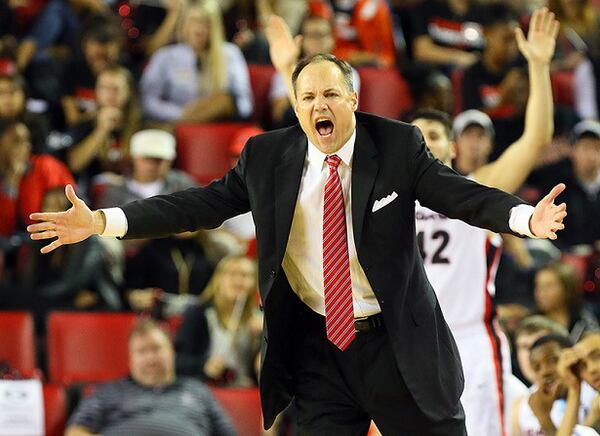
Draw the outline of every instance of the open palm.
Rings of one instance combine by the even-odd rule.
[[[534,11],[530,22],[527,38],[525,38],[522,30],[517,27],[515,31],[517,43],[520,51],[529,62],[536,62],[548,64],[554,55],[556,40],[559,30],[560,24],[555,18],[554,14],[545,8]]]
[[[561,183],[555,186],[548,195],[541,199],[535,207],[534,211],[531,217],[530,224],[531,231],[535,236],[539,238],[555,240],[557,237],[556,232],[564,228],[563,220],[567,215],[565,202],[555,206],[554,201],[565,188],[565,185]]]
[[[266,35],[269,45],[270,54],[271,60],[276,69],[281,72],[292,69],[299,58],[300,52],[301,37],[297,36],[296,38],[292,37],[289,27],[281,17],[274,15],[269,18],[269,23],[266,31]]]
[[[85,202],[77,197],[71,185],[67,185],[65,192],[67,197],[73,206],[64,212],[35,213],[30,216],[31,220],[41,221],[40,223],[32,224],[27,227],[27,231],[31,233],[31,239],[35,240],[56,239],[41,249],[41,253],[47,253],[65,244],[73,244],[84,240],[94,234],[94,216],[92,211],[88,207]]]

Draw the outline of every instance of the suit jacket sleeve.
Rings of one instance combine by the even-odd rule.
[[[460,175],[431,155],[419,130],[413,126],[414,140],[411,145],[416,146],[414,153],[414,161],[412,179],[414,183],[413,192],[421,204],[450,218],[459,219],[473,226],[484,228],[500,233],[514,233],[509,226],[510,209],[518,205],[526,203],[520,199],[497,189],[485,186]]]
[[[125,238],[135,238],[162,237],[187,231],[194,231],[200,228],[215,228],[221,225],[223,221],[237,215],[250,211],[249,199],[245,181],[245,171],[250,152],[249,151],[251,139],[245,148],[236,167],[232,169],[221,179],[213,182],[206,187],[192,188],[166,195],[161,195],[128,203],[122,207],[128,222],[128,230]]]

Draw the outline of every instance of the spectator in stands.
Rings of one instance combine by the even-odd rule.
[[[159,296],[159,289],[167,293],[160,295],[168,306],[164,309],[172,314],[176,305],[180,311],[182,306],[175,301],[174,296],[197,296],[204,288],[213,272],[212,259],[208,260],[206,251],[210,251],[210,243],[204,232],[195,232],[167,238],[152,240],[143,245],[126,261],[125,280],[126,297],[130,307],[136,311],[146,311],[152,309]],[[132,170],[130,175],[107,174],[100,176],[101,181],[94,190],[98,194],[96,204],[100,207],[115,207],[136,200],[186,189],[196,185],[185,172],[171,168],[176,155],[176,141],[173,135],[165,131],[150,129],[137,132],[131,137],[130,148]]]
[[[511,435],[532,434],[542,434],[547,435],[556,434],[565,413],[565,397],[567,393],[567,387],[564,379],[559,375],[558,364],[562,351],[572,346],[572,342],[567,336],[550,334],[537,339],[533,344],[530,351],[530,361],[534,376],[535,386],[528,395],[513,402],[512,411]],[[578,425],[574,434],[579,435],[596,434],[590,429]]]
[[[555,59],[552,65],[554,71],[569,71],[573,73],[573,96],[575,108],[580,117],[597,119],[599,115],[598,106],[600,78],[600,11],[587,0],[568,1],[562,0],[548,0],[548,7],[554,12],[561,23],[561,30],[557,44],[557,50]]]
[[[468,19],[470,9],[473,2],[469,0],[434,0],[421,2],[410,11],[406,31],[411,42],[412,53],[414,60],[425,62],[447,67],[467,67],[477,61],[478,57],[476,51],[483,49],[484,43],[479,27]]]
[[[514,337],[514,350],[513,355],[517,358],[512,360],[516,361],[517,365],[513,365],[513,371],[517,373],[521,379],[528,384],[533,384],[535,376],[529,360],[530,349],[533,343],[541,337],[550,334],[559,334],[565,336],[569,335],[566,328],[544,316],[540,315],[532,315],[523,319],[516,330]]]
[[[410,85],[410,90],[414,104],[413,110],[415,113],[421,110],[432,109],[444,112],[450,115],[454,110],[454,95],[451,81],[448,77],[431,64],[421,63],[410,63],[403,68],[402,74]]]
[[[462,101],[464,109],[477,109],[486,112],[493,118],[505,118],[522,114],[527,100],[528,93],[526,72],[516,64],[518,53],[517,43],[515,37],[515,29],[518,25],[516,13],[506,4],[496,2],[476,7],[472,12],[482,26],[486,44],[481,59],[465,71],[462,84]]]
[[[578,245],[591,245],[600,241],[600,122],[588,120],[578,123],[574,128],[572,134],[573,147],[570,157],[537,171],[530,181],[536,188],[543,189],[558,179],[566,184],[566,189],[561,195],[562,201],[569,203],[569,214],[565,219],[565,230],[559,239],[553,242],[561,249],[571,249]]]
[[[453,130],[456,146],[456,156],[452,165],[456,171],[464,175],[471,175],[475,170],[488,163],[493,148],[494,128],[493,123],[488,115],[475,109],[471,109],[463,112],[454,118],[453,125]]]
[[[206,122],[249,117],[252,111],[252,97],[247,66],[240,49],[233,44],[223,41],[223,28],[220,11],[217,4],[211,0],[190,7],[185,12],[181,30],[182,43],[162,48],[153,55],[141,79],[141,93],[144,112],[151,119],[162,122]]]
[[[311,9],[320,9],[327,12],[326,18],[334,20],[335,48],[333,54],[337,57],[347,61],[356,67],[367,66],[373,66],[381,68],[392,68],[396,62],[396,52],[391,14],[388,4],[383,0],[312,0]]]
[[[334,52],[335,42],[333,31],[332,22],[328,19],[318,16],[307,16],[302,22],[300,30],[300,49],[294,54],[296,60],[306,56],[312,56],[321,53],[327,54]],[[276,72],[272,80],[270,94],[272,120],[276,128],[295,124],[297,121],[294,111],[290,104],[290,98],[286,81],[280,72]],[[360,91],[360,78],[357,71],[353,68],[353,83],[354,89],[358,94]]]
[[[567,404],[565,410],[565,415],[561,424],[564,434],[571,434],[579,418],[579,412],[582,406],[586,409],[585,425],[589,426],[597,430],[600,429],[600,397],[598,393],[600,389],[600,333],[594,332],[585,336],[573,347],[562,351],[559,362],[559,372],[567,384],[568,388]],[[586,385],[582,384],[582,380],[594,390],[595,396],[591,404],[583,404],[587,398],[584,398]]]
[[[122,29],[116,21],[111,18],[97,18],[90,23],[88,28],[83,32],[81,39],[82,55],[76,56],[69,60],[64,67],[64,75],[62,80],[63,93],[62,102],[66,124],[70,126],[76,123],[89,118],[96,108],[95,101],[95,86],[99,75],[106,67],[117,64],[121,57],[121,49],[123,37]]]
[[[123,67],[117,66],[112,66],[104,69],[98,76],[95,88],[95,109],[91,118],[79,122],[70,129],[71,146],[65,150],[65,159],[72,172],[76,175],[82,192],[88,192],[91,186],[93,177],[105,171],[123,172],[127,166],[129,141],[133,133],[138,129],[140,120],[140,110],[136,93],[136,88],[131,73]]]
[[[65,435],[70,436],[82,436],[96,434],[160,435],[211,436],[226,436],[235,434],[233,426],[207,387],[195,380],[175,375],[175,353],[168,335],[152,320],[143,320],[138,323],[131,332],[129,340],[129,361],[130,377],[105,384],[96,388],[92,394],[82,400],[71,417]]]
[[[259,340],[262,329],[262,320],[257,307],[257,271],[253,261],[243,256],[229,256],[220,261],[211,280],[200,298],[200,304],[189,307],[184,314],[183,321],[178,331],[176,341],[178,372],[182,374],[198,376],[216,383],[230,385],[250,385],[254,383],[253,369],[258,350]]]
[[[72,0],[68,1],[58,0],[50,0],[40,12],[28,34],[21,42],[17,51],[16,59],[19,70],[24,71],[32,59],[47,57],[46,49],[62,42],[72,54],[78,49],[81,28],[86,22],[85,16],[92,16],[108,12],[108,8],[105,2],[101,0]]]
[[[31,112],[27,109],[26,102],[27,98],[25,81],[20,75],[0,75],[0,119],[17,119],[23,122],[28,128],[31,135],[32,149],[32,153],[37,154],[46,152],[47,148],[46,141],[49,131],[49,125],[47,120],[43,115]]]
[[[67,184],[74,183],[73,178],[66,166],[61,162],[48,155],[32,155],[30,134],[27,126],[18,120],[0,119],[0,235],[9,236],[26,225],[31,223],[29,215],[42,207],[43,198],[47,192],[57,187],[63,187]]]
[[[593,314],[581,304],[581,292],[575,271],[570,265],[558,262],[553,262],[539,269],[535,277],[534,299],[539,313],[567,328],[572,339],[577,340],[587,331],[599,329],[598,322]]]

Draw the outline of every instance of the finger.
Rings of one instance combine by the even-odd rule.
[[[38,223],[27,226],[27,231],[31,233],[40,232],[40,231],[49,230],[54,230],[56,225],[54,222],[41,222],[43,223]]]
[[[539,20],[540,10],[536,9],[533,13],[529,24],[529,33],[533,32],[538,30],[538,26]]]
[[[551,22],[554,17],[553,13],[546,9],[546,10],[543,11],[542,17],[542,21],[541,30],[546,34],[548,31],[549,26]]]
[[[78,202],[81,201],[77,196],[71,184],[68,184],[65,188],[65,193],[68,199],[72,204],[73,206],[77,205]]]
[[[526,40],[525,36],[521,28],[516,26],[515,31],[515,36],[519,50],[523,52],[524,48]]]
[[[554,231],[563,230],[565,228],[564,224],[560,223],[556,223],[552,225],[551,228]]]
[[[294,39],[294,41],[299,52],[301,52],[302,47],[303,37],[302,35],[297,35]]]
[[[49,230],[47,231],[36,233],[32,233],[29,237],[33,240],[37,240],[50,239],[56,237],[57,237],[57,232],[53,230]]]
[[[554,221],[561,222],[562,222],[565,217],[567,216],[567,212],[562,212],[554,216]]]
[[[566,187],[565,184],[561,183],[552,188],[552,189],[549,194],[548,194],[544,197],[543,201],[549,204],[549,203],[553,203],[554,201],[558,195],[563,192]]]
[[[557,236],[555,232],[550,232],[548,236],[548,239],[552,240],[556,240],[557,238]]]
[[[57,239],[51,243],[42,248],[40,251],[42,254],[46,254],[58,248],[63,245],[61,241]]]
[[[64,212],[49,212],[47,213],[36,213],[30,214],[29,218],[32,220],[37,221],[55,221],[60,218],[63,213],[64,215]]]
[[[560,29],[560,23],[558,20],[554,20],[552,24],[551,34],[554,40],[555,38],[555,41],[558,36]]]

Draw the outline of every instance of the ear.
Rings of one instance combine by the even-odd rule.
[[[449,152],[451,160],[453,160],[456,158],[457,154],[457,146],[455,141],[453,140],[449,142]]]
[[[356,91],[353,91],[351,95],[352,109],[353,111],[357,111],[358,107],[358,95]]]

